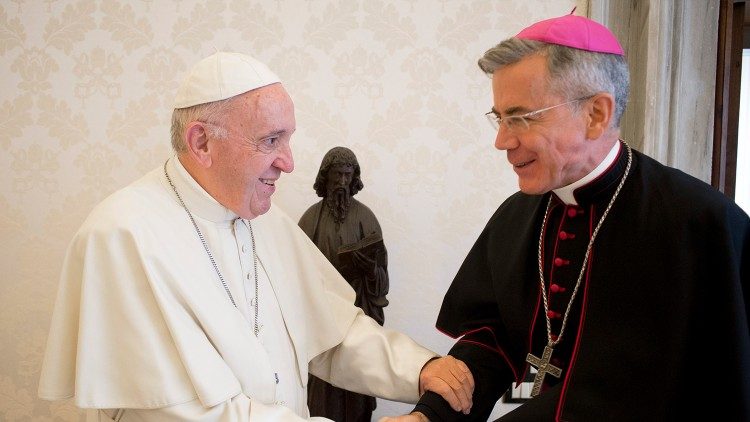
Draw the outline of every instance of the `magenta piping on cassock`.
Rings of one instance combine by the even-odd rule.
[[[493,338],[495,345],[495,347],[476,341],[459,339],[458,341],[477,345],[499,354],[505,361],[513,373],[514,378],[517,383],[520,382],[520,378],[516,369],[500,346],[499,346],[492,330],[490,327],[483,326],[479,328],[462,333],[457,336],[454,336],[436,327],[440,332],[454,339],[475,333],[483,330],[487,330]]]

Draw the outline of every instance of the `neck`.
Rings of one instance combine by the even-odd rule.
[[[599,166],[618,142],[618,137],[604,137],[596,140],[587,140],[590,144],[590,151],[588,155],[588,159],[582,172],[581,177],[582,177],[594,170],[598,166]]]
[[[226,185],[221,181],[216,179],[215,175],[211,172],[207,166],[199,162],[187,152],[183,152],[178,154],[177,158],[193,180],[207,193],[215,200],[228,209],[236,213],[242,217],[249,220],[256,217],[241,214],[237,209],[227,204],[231,204],[232,200],[222,193],[222,187]]]
[[[208,178],[205,171],[204,167],[195,162],[186,151],[178,154],[177,157],[184,168],[193,179],[197,183],[210,195],[215,198],[215,197],[210,188],[210,183],[207,183]]]
[[[570,184],[553,190],[553,191],[561,201],[567,204],[577,205],[578,203],[574,195],[575,190],[580,187],[584,186],[603,174],[610,168],[617,158],[620,147],[620,143],[616,141],[599,161],[594,168],[582,177]]]

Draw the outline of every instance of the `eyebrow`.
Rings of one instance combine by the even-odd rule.
[[[259,139],[263,139],[274,136],[280,136],[286,134],[288,131],[284,129],[278,129],[280,130],[273,131],[265,134],[259,137]]]
[[[530,111],[524,107],[518,106],[514,106],[505,110],[504,116],[511,116],[518,115],[526,113]],[[494,105],[491,109],[491,112],[497,116],[500,117],[503,115],[496,109],[495,110]]]

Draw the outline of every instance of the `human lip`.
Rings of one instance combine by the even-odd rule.
[[[515,162],[511,162],[511,163],[513,167],[518,169],[523,168],[535,162],[535,160],[529,160],[527,161]]]
[[[275,186],[275,181],[278,179],[269,179],[259,178],[260,182],[266,185],[271,186]]]

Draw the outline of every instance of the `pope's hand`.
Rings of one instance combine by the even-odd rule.
[[[441,395],[450,405],[454,410],[468,414],[472,406],[472,396],[474,388],[474,379],[469,369],[465,363],[451,356],[447,356],[429,361],[422,369],[420,373],[420,395],[429,390]]]
[[[419,412],[412,412],[411,414],[395,417],[383,417],[378,420],[378,422],[429,422],[429,420],[426,416]]]

